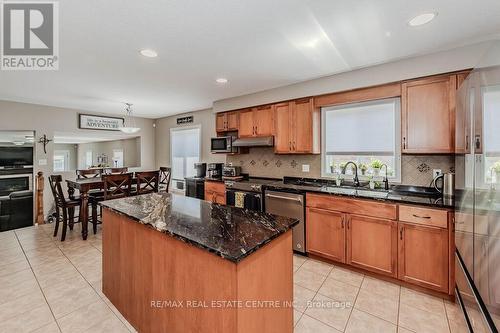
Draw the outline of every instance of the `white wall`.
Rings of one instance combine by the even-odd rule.
[[[34,130],[36,141],[45,133],[49,139],[53,139],[55,132],[64,132],[79,133],[83,135],[90,132],[97,133],[101,131],[78,129],[78,114],[81,113],[103,115],[92,111],[61,108],[32,104],[4,101],[0,101],[0,130]],[[142,130],[137,134],[131,136],[141,136],[141,168],[148,169],[155,169],[155,139],[152,119],[136,118],[136,123]],[[42,171],[46,178],[53,173],[53,157],[54,143],[52,142],[47,145],[47,154],[44,153],[43,147],[40,143],[35,144],[35,172]],[[45,182],[44,197],[44,211],[46,215],[53,204],[53,198],[46,180]],[[63,176],[68,178],[75,177],[74,171],[72,172],[64,173]],[[47,165],[39,165],[40,160],[45,160]]]
[[[77,154],[77,147],[79,147],[75,144],[66,144],[54,143],[54,152],[55,150],[68,151],[69,153],[69,163],[68,167],[69,167],[68,171],[76,170],[77,168],[78,157]]]
[[[171,166],[170,155],[170,129],[173,128],[187,127],[197,125],[201,125],[201,136],[202,140],[201,155],[200,157],[202,162],[225,162],[226,158],[225,154],[212,154],[210,151],[210,138],[216,136],[215,123],[215,115],[212,111],[212,109],[208,109],[199,111],[183,114],[157,119],[156,122],[155,138],[156,144],[156,166]],[[186,116],[193,116],[193,123],[181,125],[177,125],[176,120],[180,117],[184,117]]]
[[[423,56],[405,59],[393,62],[324,77],[255,93],[217,101],[213,103],[213,112],[219,112],[293,99],[303,97],[318,95],[349,90],[425,76],[471,68],[475,67],[493,42],[490,41]]]

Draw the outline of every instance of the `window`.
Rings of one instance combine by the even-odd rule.
[[[200,162],[200,146],[201,130],[199,126],[195,127],[191,127],[179,129],[171,129],[170,135],[171,153],[172,179],[176,184],[173,186],[178,189],[184,189],[184,177],[191,177],[195,175],[194,163]]]
[[[484,164],[482,160],[478,160],[478,163],[482,163],[484,167],[477,172],[483,172],[483,176],[484,184],[478,184],[479,187],[484,187],[488,184],[495,183],[500,183],[500,132],[498,129],[498,124],[500,124],[500,86],[495,86],[482,87],[483,113],[483,142]]]
[[[355,162],[358,166],[360,179],[366,179],[371,175],[377,175],[371,166],[372,161],[377,160],[388,165],[388,177],[394,182],[400,182],[401,178],[400,171],[401,167],[400,146],[400,98],[394,98],[360,103],[348,104],[331,107],[326,107],[321,109],[322,123],[322,177],[333,177],[339,174],[344,164],[349,161]],[[353,173],[350,167],[346,169],[346,178],[353,178]]]
[[[86,169],[92,167],[93,163],[93,152],[91,151],[87,151],[85,157],[85,165]]]
[[[124,162],[123,149],[114,149],[113,152],[113,167],[123,167]]]
[[[65,150],[56,150],[55,152],[54,150],[53,161],[53,168],[55,172],[60,172],[69,171],[69,151]]]

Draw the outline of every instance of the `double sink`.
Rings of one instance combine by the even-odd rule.
[[[324,185],[321,190],[327,193],[338,194],[361,197],[377,199],[387,199],[391,197],[414,196],[429,198],[434,198],[440,196],[439,192],[431,188],[402,185],[393,185],[389,190],[377,189],[371,189],[363,187],[342,186]]]

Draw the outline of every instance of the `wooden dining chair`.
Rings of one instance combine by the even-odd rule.
[[[136,180],[136,194],[141,195],[139,194],[144,194],[148,193],[157,192],[159,191],[159,183],[160,171],[147,171],[143,172],[135,172]]]
[[[128,173],[128,167],[121,167],[119,168],[105,168],[103,173],[106,174],[123,174]]]
[[[160,167],[160,180],[159,184],[160,186],[160,190],[163,191],[168,192],[169,188],[170,181],[171,175],[171,168],[169,167]]]
[[[81,201],[79,197],[75,197],[71,199],[65,197],[62,187],[62,175],[51,175],[48,179],[49,183],[53,196],[55,204],[55,226],[53,236],[56,237],[58,232],[60,221],[63,225],[62,228],[61,241],[65,240],[67,229],[69,225],[71,230],[75,221],[75,208],[80,207],[80,209],[87,209],[81,207]],[[78,222],[80,222],[79,215],[78,217]]]
[[[79,169],[81,170],[76,170],[77,179],[81,179],[96,178],[101,177],[102,173],[103,173],[103,169]]]

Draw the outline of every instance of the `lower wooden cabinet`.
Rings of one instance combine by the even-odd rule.
[[[347,263],[353,266],[361,268],[378,273],[394,277],[397,277],[397,222],[395,221],[355,215],[347,215]]]
[[[204,199],[211,202],[221,204],[225,204],[226,202],[225,191],[225,184],[221,182],[205,181],[205,195]]]
[[[431,289],[444,292],[448,292],[449,280],[449,234],[447,229],[410,224],[399,222],[399,228],[398,251],[398,278],[405,281]]]
[[[306,229],[306,246],[307,252],[328,258],[328,259],[340,262],[345,263],[345,229],[345,214],[340,213],[316,208],[307,208],[306,215],[307,224]]]

